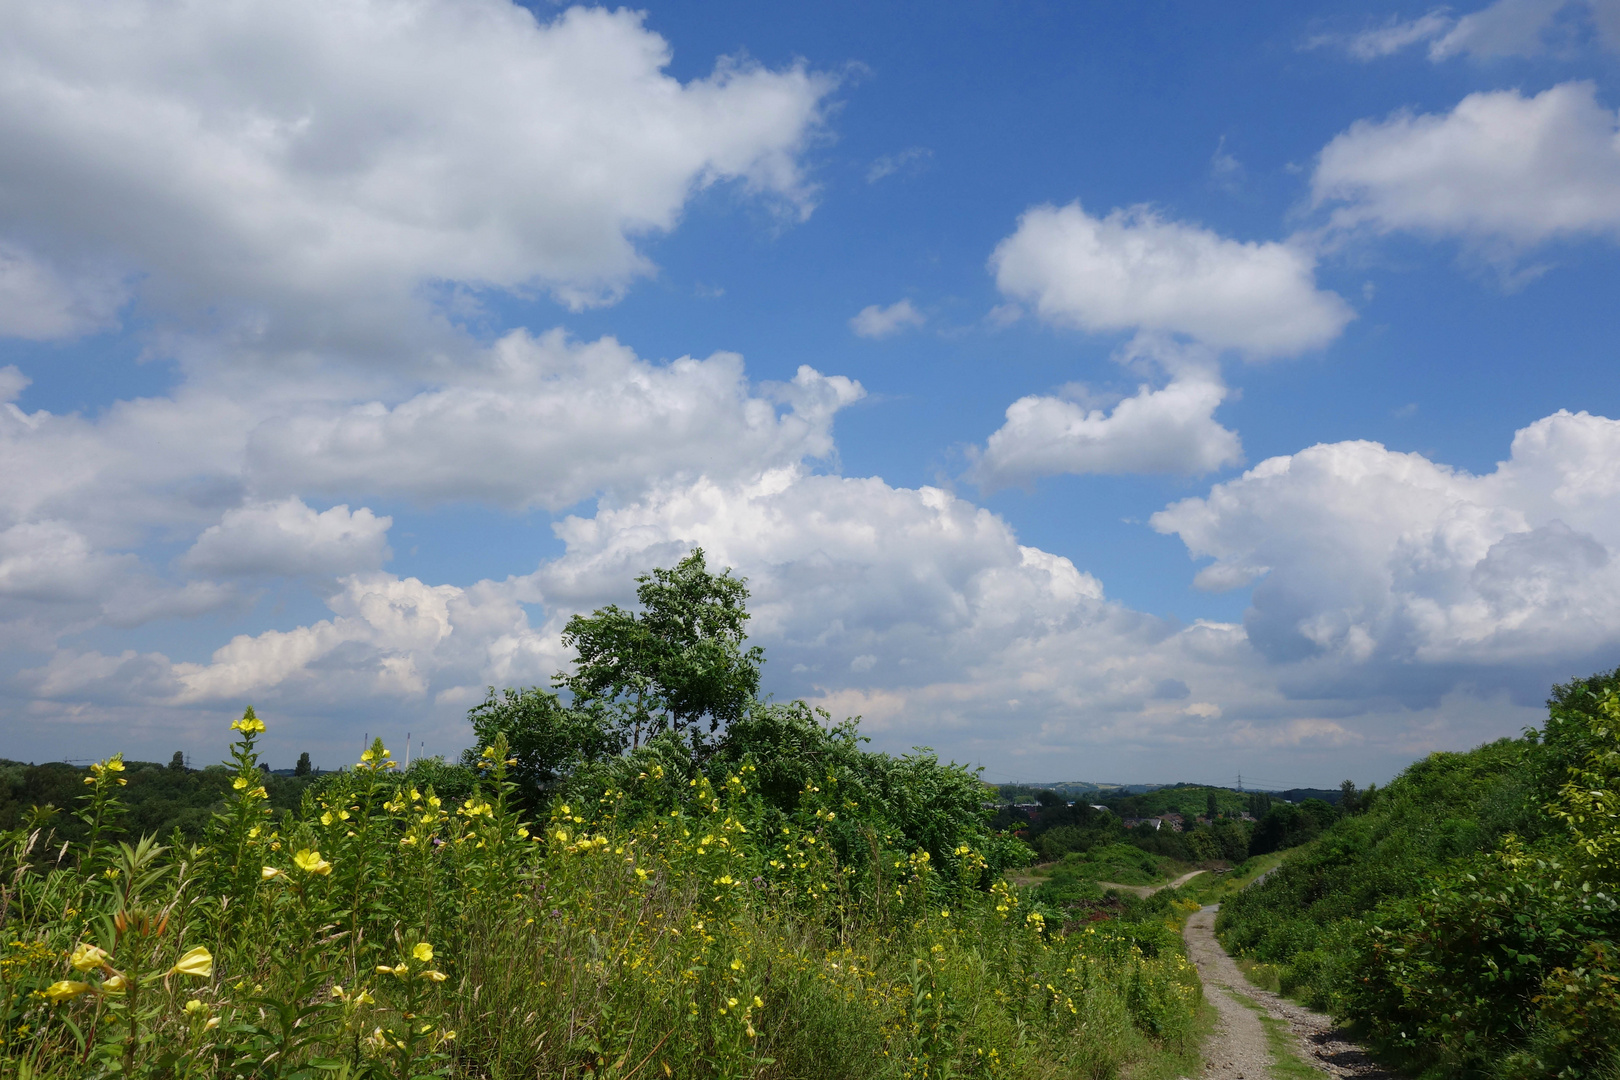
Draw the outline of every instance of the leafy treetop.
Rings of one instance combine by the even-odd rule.
[[[689,739],[698,749],[723,726],[745,715],[758,694],[763,649],[745,646],[748,590],[743,579],[733,577],[729,568],[716,575],[708,570],[702,548],[696,548],[672,569],[659,568],[637,578],[637,596],[643,610],[637,614],[609,604],[587,616],[575,615],[564,628],[563,641],[579,655],[573,675],[559,675],[556,685],[572,693],[575,710],[598,711],[632,748],[658,732],[672,731]]]

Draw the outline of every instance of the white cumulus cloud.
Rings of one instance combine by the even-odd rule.
[[[138,298],[193,333],[214,323],[251,348],[401,348],[434,327],[421,310],[421,289],[455,281],[473,288],[548,289],[574,307],[611,300],[652,268],[637,239],[672,228],[694,190],[729,180],[803,215],[814,201],[799,160],[832,82],[799,66],[772,71],[747,61],[722,59],[710,75],[683,83],[666,74],[671,49],[634,11],[575,7],[546,20],[507,0],[255,0],[229,4],[172,4],[149,0],[66,0],[46,6],[12,0],[0,5],[0,145],[0,238],[27,244],[36,263],[0,262],[0,315],[9,289],[78,296],[20,329],[36,337],[104,315],[83,281],[61,282],[84,260],[101,260],[138,276]]]
[[[1164,386],[1143,385],[1107,410],[1065,397],[1036,395],[1021,398],[1006,409],[1006,424],[991,435],[969,474],[982,488],[990,489],[1026,483],[1040,476],[1062,474],[1207,473],[1242,461],[1240,437],[1214,420],[1213,413],[1228,394],[1213,357],[1197,355],[1197,349],[1175,349],[1166,343],[1137,340],[1120,357],[1129,364],[1151,361],[1168,369],[1171,377]]]
[[[803,366],[791,382],[755,388],[746,377],[742,358],[732,352],[651,364],[611,338],[579,345],[558,331],[537,338],[518,330],[496,343],[483,370],[395,402],[310,405],[291,417],[269,417],[247,435],[246,470],[253,486],[277,490],[363,491],[402,495],[430,503],[475,499],[509,506],[563,508],[604,490],[628,496],[663,478],[756,471],[764,465],[832,454],[831,423],[839,410],[865,394],[859,383]]]
[[[1332,207],[1332,221],[1338,228],[1367,228],[1379,232],[1406,231],[1519,250],[1551,239],[1620,233],[1620,136],[1616,114],[1599,103],[1592,83],[1569,81],[1528,97],[1515,90],[1474,93],[1445,115],[1400,112],[1381,120],[1360,120],[1325,146],[1311,181],[1314,203]]]
[[[1371,442],[1328,443],[1267,461],[1204,496],[1176,503],[1152,517],[1155,529],[1180,536],[1192,554],[1217,560],[1199,575],[1208,588],[1230,587],[1258,580],[1246,624],[1250,641],[1273,663],[1300,665],[1302,679],[1330,682],[1353,670],[1367,683],[1339,689],[1344,694],[1364,694],[1376,683],[1410,684],[1424,694],[1463,676],[1487,682],[1525,673],[1530,684],[1593,663],[1611,665],[1620,639],[1620,486],[1611,464],[1620,454],[1620,421],[1560,411],[1518,432],[1509,458],[1488,474],[1477,476]]]
[[[1076,202],[1062,207],[1038,206],[1024,213],[1015,232],[997,246],[990,261],[999,289],[1010,298],[1030,304],[1047,321],[1094,332],[1138,329],[1186,335],[1214,348],[1238,350],[1253,358],[1285,356],[1324,346],[1336,338],[1354,314],[1338,294],[1315,287],[1315,257],[1305,248],[1283,242],[1243,242],[1225,238],[1203,227],[1166,220],[1144,206],[1114,211],[1104,218],[1092,217]]]
[[[352,511],[343,504],[318,513],[297,497],[271,502],[257,502],[227,511],[220,522],[205,530],[182,559],[181,565],[192,572],[217,576],[316,576],[336,577],[362,570],[377,570],[390,556],[386,538],[393,519],[377,516],[367,507]]]

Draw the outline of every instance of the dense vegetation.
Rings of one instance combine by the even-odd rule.
[[[1545,728],[1461,754],[1436,753],[1410,767],[1384,791],[1357,800],[1346,815],[1268,879],[1225,904],[1217,928],[1229,948],[1265,965],[1260,973],[1359,1025],[1379,1048],[1437,1077],[1612,1077],[1620,1074],[1620,793],[1620,679],[1619,671],[1554,688]]]
[[[569,624],[581,661],[558,688],[493,693],[471,716],[477,743],[462,764],[426,761],[398,771],[379,740],[346,772],[299,780],[298,805],[279,809],[255,748],[264,726],[251,709],[236,723],[229,767],[169,778],[192,797],[222,793],[200,829],[142,838],[123,796],[159,779],[112,756],[83,774],[73,817],[30,809],[0,837],[0,1059],[6,1074],[34,1077],[689,1077],[1096,1077],[1184,1073],[1193,1059],[1198,985],[1175,936],[1176,905],[1162,898],[1064,932],[1046,908],[1005,883],[998,871],[1028,857],[1021,843],[988,827],[984,788],[972,771],[920,752],[897,758],[864,750],[855,725],[757,697],[759,654],[745,647],[742,583],[708,572],[699,554],[641,581],[642,612],[607,609]]]

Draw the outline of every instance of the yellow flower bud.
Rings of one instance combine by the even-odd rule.
[[[196,946],[184,953],[170,970],[170,974],[177,973],[206,978],[211,977],[213,969],[213,959],[208,949],[202,946]]]
[[[72,953],[70,959],[71,966],[76,970],[81,972],[94,970],[100,968],[108,959],[108,954],[97,946],[87,943],[83,943],[76,947]]]
[[[63,980],[54,983],[41,992],[45,998],[55,1005],[76,997],[92,989],[89,983],[75,981]]]

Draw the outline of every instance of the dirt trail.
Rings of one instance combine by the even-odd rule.
[[[1146,898],[1166,888],[1177,888],[1193,878],[1207,872],[1203,870],[1196,870],[1181,876],[1170,882],[1156,886],[1137,886],[1101,881],[1097,883],[1103,891],[1112,890],[1132,893],[1142,898]]]
[[[1238,999],[1245,998],[1274,1018],[1286,1023],[1297,1040],[1299,1057],[1331,1076],[1359,1078],[1363,1080],[1397,1080],[1397,1076],[1372,1062],[1361,1048],[1348,1040],[1329,1018],[1251,984],[1216,939],[1213,930],[1218,905],[1206,906],[1189,918],[1184,931],[1189,956],[1196,965],[1207,995],[1220,1016],[1216,1030],[1205,1047],[1205,1080],[1266,1080],[1272,1058],[1259,1014]]]

